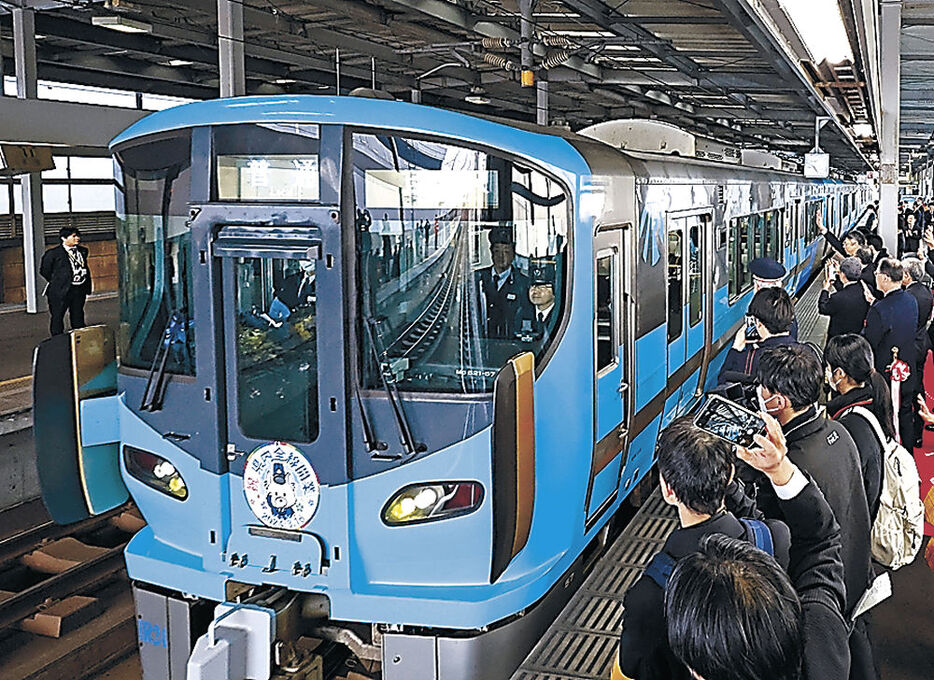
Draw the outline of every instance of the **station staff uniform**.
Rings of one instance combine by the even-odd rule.
[[[625,595],[618,658],[619,667],[623,675],[634,680],[691,680],[691,673],[673,654],[668,644],[663,589],[650,577],[644,574],[627,590]],[[662,550],[677,560],[699,550],[700,541],[709,534],[720,533],[733,538],[744,538],[746,534],[745,526],[731,512],[723,511],[701,523],[674,530],[667,539]],[[790,536],[788,527],[782,522],[773,519],[765,521],[771,531],[775,558],[784,569],[789,567]]]
[[[64,314],[68,311],[72,329],[85,327],[84,308],[86,297],[92,290],[91,274],[88,265],[88,249],[80,245],[69,247],[62,244],[48,250],[43,254],[40,264],[40,273],[48,283],[45,291],[48,301],[50,316],[50,332],[52,336],[64,333]]]
[[[754,287],[756,291],[766,287],[782,287],[787,271],[783,264],[770,257],[760,257],[754,259],[749,263],[748,268],[753,277]],[[791,338],[797,341],[798,333],[798,324],[795,316],[788,331]]]

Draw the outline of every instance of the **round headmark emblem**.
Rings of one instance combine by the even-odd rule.
[[[299,450],[290,444],[281,442],[274,442],[255,449],[247,459],[244,472],[244,492],[251,510],[262,523],[270,527],[293,530],[301,529],[313,518],[319,502],[320,486],[315,470]]]

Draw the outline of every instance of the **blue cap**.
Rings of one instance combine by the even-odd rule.
[[[771,258],[767,257],[760,257],[751,261],[748,266],[748,270],[754,277],[765,280],[778,280],[783,278],[786,273],[786,269],[782,264]]]

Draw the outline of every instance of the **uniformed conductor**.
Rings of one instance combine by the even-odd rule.
[[[513,339],[523,328],[522,320],[531,320],[533,316],[532,306],[529,300],[529,279],[513,266],[515,255],[515,248],[511,228],[495,227],[488,232],[492,262],[492,266],[477,270],[474,274],[479,293],[486,337],[500,339]]]
[[[73,227],[63,227],[59,233],[62,244],[47,250],[43,255],[40,265],[40,273],[48,282],[45,293],[48,299],[50,315],[50,333],[54,336],[64,333],[64,314],[68,311],[72,330],[85,327],[84,308],[86,297],[91,291],[91,275],[88,265],[88,249],[79,245],[81,238],[80,230]]]

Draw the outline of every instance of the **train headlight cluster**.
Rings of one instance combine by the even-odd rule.
[[[405,525],[443,519],[465,515],[478,509],[483,499],[483,487],[477,482],[432,482],[407,486],[397,492],[383,508],[382,518],[385,523],[391,526]]]
[[[124,459],[127,470],[132,476],[150,487],[179,500],[185,500],[188,496],[187,486],[174,465],[167,460],[155,454],[130,446],[124,446]]]

